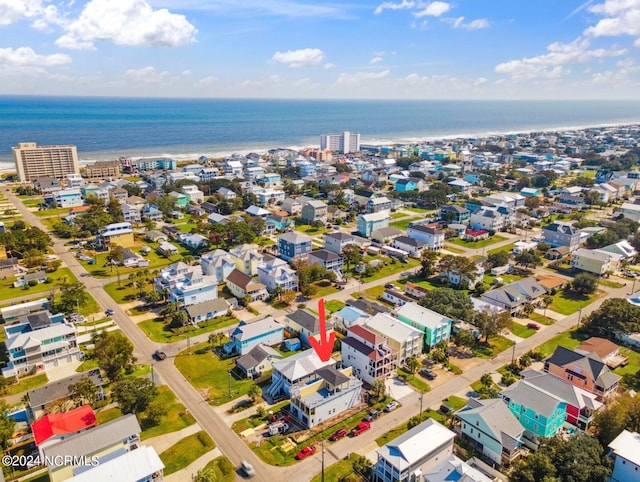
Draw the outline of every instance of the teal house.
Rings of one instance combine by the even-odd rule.
[[[400,192],[404,192],[418,190],[418,185],[415,181],[410,178],[404,178],[398,180],[395,184],[395,191]]]
[[[531,385],[525,380],[521,380],[501,391],[500,396],[524,428],[526,437],[536,439],[531,434],[540,437],[553,437],[560,431],[564,424],[566,417],[567,402],[559,399],[549,393]]]
[[[452,323],[451,319],[434,311],[421,306],[414,302],[409,302],[395,309],[395,313],[400,321],[420,331],[424,334],[424,345],[427,350],[431,350],[440,341],[448,341],[451,335]]]
[[[178,208],[184,208],[186,207],[188,203],[188,199],[186,195],[185,194],[174,191],[168,194],[175,199],[175,207]]]

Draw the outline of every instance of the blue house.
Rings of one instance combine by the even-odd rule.
[[[264,318],[255,322],[249,323],[242,320],[230,335],[230,341],[223,346],[224,351],[228,354],[242,355],[246,354],[257,345],[262,344],[269,346],[273,346],[282,343],[284,339],[284,327],[270,316]]]
[[[463,180],[468,182],[472,184],[473,185],[477,185],[481,184],[482,180],[482,175],[478,173],[465,173],[463,177]]]
[[[395,191],[400,192],[404,192],[418,190],[418,184],[410,178],[404,178],[398,180],[395,184]]]
[[[304,234],[293,231],[285,233],[278,237],[278,255],[283,259],[289,262],[298,259],[305,259],[312,250],[312,239],[308,236]]]
[[[301,343],[299,339],[297,338],[290,338],[286,340],[285,341],[285,347],[287,351],[296,351],[301,349]]]
[[[280,174],[274,173],[266,173],[261,179],[260,181],[266,186],[264,187],[273,187],[277,186],[281,184],[281,178]]]
[[[388,211],[382,211],[373,213],[359,215],[357,219],[357,230],[360,235],[366,237],[370,237],[373,231],[378,229],[385,228],[389,226],[390,217]]]
[[[299,164],[299,173],[300,177],[304,178],[305,177],[311,177],[315,176],[316,172],[316,169],[314,165],[309,162],[307,162]]]
[[[271,214],[266,221],[267,224],[272,224],[275,228],[275,230],[280,231],[284,231],[290,227],[294,226],[294,222],[287,216],[276,214]]]

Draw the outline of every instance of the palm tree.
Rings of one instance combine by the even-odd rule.
[[[542,302],[544,306],[545,311],[544,312],[544,316],[546,317],[547,308],[553,303],[553,298],[551,295],[547,294],[545,294],[542,299]]]
[[[412,357],[407,360],[407,366],[412,375],[413,374],[417,371],[420,366],[420,362],[416,357]]]
[[[262,391],[260,387],[258,385],[254,384],[249,389],[247,393],[248,398],[250,399],[252,403],[256,403],[255,402],[258,398],[262,396]]]

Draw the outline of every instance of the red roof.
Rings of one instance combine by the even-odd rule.
[[[79,206],[75,207],[72,207],[69,212],[72,214],[75,213],[89,211],[91,207],[89,206]]]
[[[352,334],[357,336],[371,344],[375,346],[385,341],[384,337],[380,336],[364,327],[360,325],[355,325],[348,328],[348,332],[352,333]]]
[[[96,425],[97,423],[94,411],[89,405],[84,405],[68,412],[51,414],[44,416],[33,423],[31,427],[35,440],[37,446],[54,436],[59,435],[72,434]]]
[[[474,236],[479,236],[487,234],[489,234],[489,232],[485,230],[480,229],[476,230],[469,228],[468,227],[465,231],[465,235]]]

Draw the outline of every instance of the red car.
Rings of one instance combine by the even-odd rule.
[[[315,453],[317,449],[315,445],[311,445],[306,447],[305,447],[297,453],[296,458],[296,459],[301,460]]]
[[[540,326],[536,323],[535,323],[532,322],[527,324],[527,328],[533,329],[535,330],[539,330],[540,328]]]
[[[341,428],[335,432],[330,436],[329,440],[334,441],[338,440],[344,437],[348,434],[347,430],[343,428]]]
[[[353,436],[357,436],[366,431],[370,429],[371,424],[366,421],[362,421],[364,422],[361,422],[355,427],[350,431]]]

